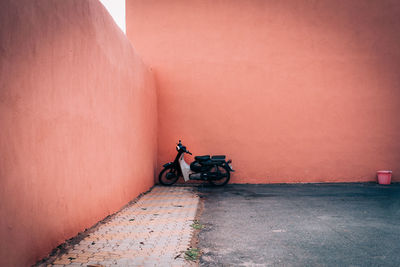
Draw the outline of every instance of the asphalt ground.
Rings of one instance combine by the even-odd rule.
[[[204,208],[200,221],[204,226],[199,235],[199,247],[202,252],[200,266],[400,266],[400,184],[384,186],[373,183],[348,183],[342,184],[240,185],[229,185],[220,188],[212,187],[198,187],[199,194],[204,202]]]

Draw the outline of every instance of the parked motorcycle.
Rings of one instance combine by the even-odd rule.
[[[232,168],[232,160],[225,161],[226,155],[218,155],[212,156],[208,155],[200,156],[195,156],[195,160],[190,165],[185,161],[184,156],[185,153],[192,155],[192,153],[187,150],[182,144],[180,139],[176,147],[178,153],[174,161],[163,165],[164,169],[159,173],[159,181],[162,185],[166,185],[168,186],[174,184],[182,175],[185,182],[189,180],[202,180],[207,181],[216,186],[222,186],[228,183],[230,179],[230,172],[235,172]]]

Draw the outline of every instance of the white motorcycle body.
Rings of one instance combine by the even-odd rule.
[[[186,163],[185,159],[184,158],[184,154],[182,154],[179,159],[179,162],[181,169],[184,180],[186,183],[189,180],[190,176],[190,175],[194,173],[190,168],[190,165]]]

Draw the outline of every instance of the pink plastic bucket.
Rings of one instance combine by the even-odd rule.
[[[382,170],[381,171],[377,171],[378,181],[379,184],[387,185],[391,183],[391,181],[392,171]]]

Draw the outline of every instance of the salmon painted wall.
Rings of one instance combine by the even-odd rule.
[[[117,210],[153,185],[157,145],[156,129],[157,114],[155,85],[152,73],[135,53],[131,44],[98,1],[74,0],[65,1],[51,0],[34,1],[26,0],[0,2],[0,225],[0,266],[26,266],[33,264],[59,244]]]
[[[395,181],[399,181],[400,173],[400,2],[393,0],[372,1],[346,0],[327,1],[267,0],[205,0],[183,1],[127,0],[127,34],[146,63],[153,67],[158,86],[159,120],[159,164],[172,160],[175,155],[174,145],[179,138],[196,155],[211,153],[225,153],[233,159],[233,166],[237,171],[232,178],[232,183],[326,182],[375,181],[375,171],[379,169],[392,169]]]

